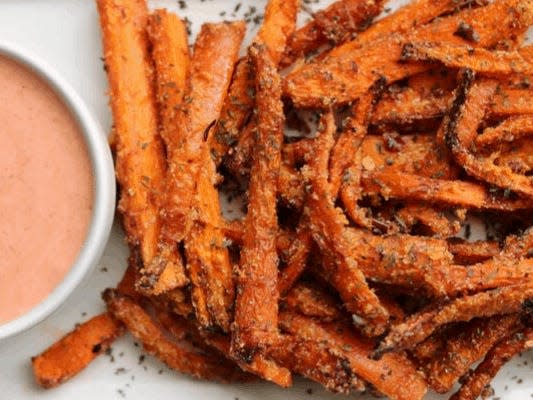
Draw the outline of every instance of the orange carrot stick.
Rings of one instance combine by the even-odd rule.
[[[276,249],[276,239],[278,228],[276,204],[277,190],[277,181],[281,160],[281,146],[283,139],[283,129],[284,119],[281,95],[280,79],[274,62],[264,46],[254,45],[250,48],[249,55],[256,69],[256,95],[258,126],[257,139],[254,148],[254,156],[249,187],[249,203],[245,223],[245,233],[237,277],[237,295],[235,307],[235,316],[231,350],[234,357],[239,360],[253,359],[256,352],[261,353],[278,339],[277,314],[279,293],[277,289],[278,261]]]
[[[165,10],[157,10],[149,17],[148,26],[148,33],[152,47],[152,55],[154,62],[156,74],[156,92],[161,122],[161,135],[164,141],[167,153],[171,162],[176,151],[175,132],[180,124],[180,115],[176,108],[183,106],[183,96],[188,89],[189,55],[187,35],[185,25],[181,19]],[[147,294],[159,294],[182,285],[184,274],[183,262],[178,252],[176,243],[168,234],[174,221],[168,218],[168,214],[164,213],[161,217],[161,229],[158,254],[140,270],[138,288]],[[171,193],[174,187],[171,183],[176,177],[172,172],[165,182],[165,191]]]
[[[219,328],[225,331],[229,331],[231,319],[230,311],[234,300],[233,273],[222,228],[223,224],[217,190],[215,186],[217,180],[215,166],[211,158],[209,144],[204,137],[211,124],[218,119],[238,55],[245,28],[244,23],[236,23],[204,24],[196,42],[191,68],[191,82],[194,98],[191,104],[195,107],[203,105],[203,110],[191,110],[191,118],[201,118],[203,122],[202,128],[194,131],[195,137],[190,137],[186,140],[196,142],[200,146],[195,168],[198,172],[196,184],[196,191],[192,198],[193,215],[189,217],[193,223],[185,238],[185,249],[187,260],[187,266],[192,285],[192,299],[199,325],[207,329]],[[193,117],[198,112],[201,116]]]
[[[41,354],[32,358],[32,366],[35,379],[40,386],[47,388],[52,388],[71,378],[81,371],[96,357],[107,349],[114,340],[124,332],[123,325],[106,312],[81,324]]]
[[[97,0],[103,39],[104,53],[110,89],[111,100],[116,136],[116,169],[117,179],[121,187],[119,209],[123,215],[123,220],[129,243],[133,246],[138,246],[144,266],[149,265],[157,254],[161,223],[154,194],[161,192],[166,168],[162,144],[157,131],[157,122],[154,93],[152,88],[151,67],[148,57],[148,47],[146,29],[148,13],[144,0],[124,1]],[[182,285],[187,281],[182,271],[177,270],[175,285]]]

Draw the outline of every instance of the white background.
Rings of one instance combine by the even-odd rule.
[[[84,400],[97,398],[101,400],[116,399],[219,399],[331,399],[335,397],[308,381],[298,380],[293,388],[287,391],[266,383],[227,386],[196,381],[176,374],[149,357],[139,364],[140,349],[128,335],[113,346],[114,361],[108,356],[101,356],[74,379],[58,388],[46,391],[36,387],[31,376],[30,357],[40,352],[62,335],[72,329],[76,323],[104,310],[99,293],[106,287],[114,286],[122,274],[127,253],[120,228],[115,226],[103,259],[84,287],[80,288],[59,311],[38,326],[23,334],[0,343],[0,400],[25,399]],[[0,0],[0,41],[10,41],[32,51],[57,69],[78,92],[106,129],[110,128],[111,118],[107,105],[106,80],[100,59],[102,52],[97,14],[93,2],[89,0]],[[533,353],[514,359],[498,376],[494,384],[497,396],[502,399],[523,400],[533,398]],[[178,1],[152,1],[151,6],[168,6],[191,20],[194,34],[202,22],[221,20],[220,11],[227,11],[225,18],[233,19],[232,12],[237,1],[213,0],[187,0],[187,8],[180,11]],[[261,13],[265,0],[245,1],[235,15],[239,19],[253,4]],[[396,6],[407,1],[391,1]],[[427,396],[433,400],[441,397]]]

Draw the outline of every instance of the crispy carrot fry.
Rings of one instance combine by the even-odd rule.
[[[480,241],[470,242],[457,239],[451,239],[449,242],[449,251],[453,254],[455,263],[464,264],[472,264],[485,261],[500,254],[501,248],[500,243],[493,241]]]
[[[322,288],[315,284],[307,282],[299,282],[289,291],[283,301],[283,305],[288,309],[293,310],[303,315],[316,318],[322,321],[327,322],[343,319],[343,315],[340,308],[341,304],[329,293]]]
[[[533,283],[528,282],[522,284],[503,287],[469,296],[458,298],[448,303],[433,309],[414,314],[405,321],[392,327],[388,334],[379,345],[374,355],[379,356],[389,351],[411,348],[432,334],[435,330],[444,325],[452,322],[467,321],[477,317],[489,317],[501,314],[513,314],[521,311],[523,307],[527,307],[533,296]]]
[[[533,114],[533,104],[527,99],[530,99],[532,95],[531,89],[522,89],[502,88],[496,92],[490,112],[492,116],[499,117],[514,116],[524,114]]]
[[[408,32],[413,29],[426,24],[442,14],[448,13],[456,10],[465,3],[471,5],[471,1],[444,0],[440,1],[432,0],[413,0],[397,10],[397,11],[374,23],[366,30],[358,35],[350,45],[353,48],[364,46],[371,42],[382,38],[391,35],[391,33],[399,33]],[[336,55],[343,51],[338,47],[332,50],[331,54]]]
[[[409,202],[404,207],[397,211],[393,218],[400,228],[400,232],[407,232],[413,228],[423,229],[423,233],[428,235],[440,237],[448,237],[456,235],[461,230],[461,221],[448,218],[442,210],[423,204],[413,202]]]
[[[278,180],[278,185],[281,199],[285,204],[294,209],[301,209],[305,200],[304,183],[301,177],[301,174],[292,167],[283,162],[280,168],[280,172]]]
[[[283,67],[289,66],[298,58],[304,57],[317,50],[323,45],[330,43],[334,44],[338,44],[353,38],[353,35],[368,28],[372,19],[378,15],[381,11],[385,2],[382,0],[373,1],[365,0],[337,0],[325,9],[314,14],[312,20],[294,32],[289,41],[282,60],[280,64]]]
[[[474,400],[478,397],[489,382],[498,372],[502,366],[514,356],[521,352],[533,348],[533,328],[527,328],[522,331],[515,333],[497,344],[491,349],[481,364],[477,367],[475,371],[468,376],[458,392],[453,395],[449,400]]]
[[[199,352],[178,344],[166,338],[161,330],[143,308],[130,299],[109,288],[103,295],[104,299],[111,314],[123,323],[137,340],[141,342],[146,352],[159,359],[171,368],[179,372],[187,374],[199,379],[207,379],[225,382],[245,381],[249,379],[247,375],[227,361],[215,354],[209,354]]]
[[[307,228],[301,222],[300,225],[297,229],[296,236],[290,245],[288,252],[288,258],[286,267],[281,273],[278,280],[278,290],[282,295],[292,288],[295,283],[304,271],[312,243],[312,239],[311,234]]]
[[[469,367],[484,356],[496,343],[508,335],[517,325],[520,319],[516,314],[502,317],[498,316],[485,319],[471,321],[461,332],[454,336],[450,336],[446,342],[442,353],[432,359],[423,367],[427,375],[429,385],[438,393],[447,393],[459,379],[469,371]]]
[[[97,3],[103,35],[103,44],[109,82],[116,137],[116,170],[117,178],[122,190],[119,204],[129,242],[133,246],[138,246],[144,266],[149,265],[157,254],[161,223],[154,194],[161,192],[166,168],[162,144],[157,132],[157,119],[148,58],[148,45],[145,31],[147,22],[147,8],[144,0],[126,1],[97,0]],[[188,280],[178,266],[174,271],[175,285],[182,285]]]
[[[329,171],[329,180],[334,201],[335,200],[341,188],[343,181],[347,180],[344,175],[348,171],[352,181],[355,185],[359,185],[359,180],[354,177],[360,177],[360,170],[361,166],[355,160],[354,154],[358,151],[364,137],[366,137],[368,121],[374,105],[381,93],[385,88],[386,82],[378,80],[370,92],[362,96],[359,100],[356,106],[351,109],[353,114],[346,122],[343,131],[337,140],[332,150]]]
[[[501,166],[505,166],[511,169],[512,171],[525,174],[533,169],[533,140],[530,138],[526,138],[513,142],[509,149],[506,149],[494,159],[495,164]]]
[[[156,82],[156,92],[162,126],[161,134],[171,159],[176,145],[172,142],[176,135],[174,131],[178,130],[180,116],[176,108],[182,106],[184,94],[187,90],[189,58],[187,35],[184,23],[178,17],[163,10],[157,10],[149,17],[147,29],[152,47],[152,53],[157,77]],[[184,272],[184,266],[175,241],[168,237],[169,226],[175,222],[163,214],[161,220],[161,231],[159,239],[159,249],[157,255],[151,260],[147,260],[143,269],[141,263],[138,288],[146,294],[159,294],[183,285],[187,281]],[[175,177],[171,163],[171,176],[166,179],[166,187],[171,191],[174,185],[168,183]]]
[[[523,57],[519,50],[515,51],[502,51],[494,50],[490,51],[482,48],[475,48],[468,45],[458,45],[454,43],[420,41],[422,42],[412,42],[405,44],[402,50],[401,61],[437,61],[450,68],[467,68],[481,74],[494,76],[516,74],[533,74],[533,63],[529,60]]]
[[[462,73],[463,78],[456,92],[455,99],[449,113],[443,121],[442,127],[447,145],[456,160],[466,171],[471,176],[502,188],[511,190],[526,196],[533,196],[533,184],[528,177],[515,173],[508,167],[495,165],[492,159],[473,155],[469,150],[477,135],[477,129],[485,114],[486,109],[495,90],[497,85],[496,81],[482,81],[473,83],[475,75],[471,70],[467,70]]]
[[[85,368],[93,359],[106,350],[115,339],[123,334],[124,330],[123,325],[106,312],[79,325],[71,332],[55,343],[43,353],[32,358],[32,366],[35,379],[38,384],[45,388],[52,388],[73,377]]]
[[[472,209],[512,211],[523,209],[529,209],[533,207],[533,203],[529,200],[498,197],[487,189],[479,184],[469,182],[454,180],[433,179],[400,172],[397,172],[395,168],[386,168],[370,174],[364,174],[362,180],[363,187],[366,193],[378,193],[387,199],[391,198],[423,201],[446,206],[457,206]]]
[[[117,286],[117,289],[121,294],[129,296],[132,298],[136,299],[140,297],[140,293],[136,289],[135,284],[138,278],[137,275],[140,269],[139,265],[142,265],[139,252],[137,248],[130,249],[130,254],[128,258],[128,265],[121,280],[120,281]]]
[[[217,177],[214,163],[211,158],[209,145],[204,141],[203,134],[210,124],[206,124],[203,131],[196,131],[198,143],[202,146],[197,162],[199,171],[196,189],[192,202],[194,213],[190,230],[185,238],[185,248],[188,272],[192,283],[192,299],[198,321],[201,326],[207,329],[219,328],[228,333],[231,320],[231,310],[234,300],[233,273],[222,229],[223,224],[217,190],[215,186]],[[192,64],[192,87],[198,87],[193,96],[201,99],[202,103],[209,103],[209,107],[201,112],[205,120],[215,121],[219,116],[237,58],[245,28],[243,23],[204,24],[196,42]],[[194,85],[195,79],[203,81],[203,85]]]
[[[280,312],[281,329],[300,339],[314,341],[342,356],[348,361],[347,367],[351,369],[355,375],[375,386],[377,390],[392,399],[399,400],[403,399],[407,400],[422,399],[426,391],[426,385],[423,379],[417,372],[413,364],[402,354],[387,354],[379,361],[368,359],[375,344],[371,341],[357,336],[350,325],[338,322],[328,323],[319,323],[311,318],[288,312]]]
[[[232,341],[232,355],[239,360],[253,359],[255,353],[264,351],[268,345],[275,343],[278,335],[277,320],[277,308],[279,293],[277,289],[278,261],[276,249],[276,237],[278,228],[276,204],[277,190],[277,180],[281,159],[281,146],[283,139],[283,129],[284,119],[281,95],[280,79],[275,64],[264,47],[260,45],[252,45],[249,54],[256,69],[256,97],[258,125],[257,139],[255,144],[251,178],[249,186],[249,199],[248,212],[245,218],[245,233],[237,278],[237,293]]]
[[[236,177],[244,176],[248,176],[250,172],[251,160],[254,144],[254,137],[257,133],[257,120],[252,116],[240,133],[237,142],[231,150],[231,157],[228,157],[225,164],[229,171],[231,171]]]
[[[198,326],[192,321],[188,319],[180,318],[170,314],[163,309],[156,309],[157,316],[167,330],[168,329],[175,337],[186,335],[193,338],[194,344],[199,343],[201,348],[208,346],[218,352],[225,357],[229,357],[230,351],[230,338],[221,334],[199,331]],[[257,375],[269,381],[271,381],[283,387],[289,387],[292,383],[291,373],[285,368],[279,366],[273,361],[261,356],[249,364],[245,362],[237,362],[237,365],[243,370]]]
[[[505,120],[497,126],[492,128],[486,128],[481,135],[477,136],[475,143],[477,147],[485,147],[494,145],[505,141],[510,142],[523,137],[533,135],[533,115],[525,115],[523,116],[516,116]]]
[[[231,147],[238,141],[242,129],[251,116],[255,98],[253,69],[250,58],[247,56],[239,61],[238,65],[222,110],[219,122],[215,125],[215,131],[211,143],[212,153],[218,166]],[[264,45],[268,50],[272,58],[273,63],[277,66],[283,54],[288,39],[294,31],[296,22],[296,16],[299,4],[299,0],[269,0],[265,8],[264,19],[254,42]]]
[[[349,42],[338,47],[321,61],[307,64],[290,72],[284,83],[284,92],[298,107],[307,107],[326,108],[334,104],[342,104],[355,99],[367,91],[377,79],[383,76],[389,83],[428,69],[428,65],[421,63],[397,63],[401,56],[403,43],[413,41],[423,40],[448,41],[454,43],[465,43],[464,39],[454,35],[460,23],[467,23],[478,34],[479,39],[476,45],[480,47],[492,47],[499,41],[511,35],[519,35],[526,30],[533,18],[533,5],[526,0],[507,0],[497,2],[475,9],[463,11],[455,15],[439,19],[408,34],[394,34],[360,48],[356,42]]]
[[[304,178],[310,187],[306,202],[305,211],[310,222],[310,229],[314,240],[326,256],[327,261],[324,266],[324,274],[326,278],[338,291],[348,311],[354,315],[354,320],[367,335],[378,335],[385,330],[388,319],[388,314],[373,291],[369,288],[366,281],[357,264],[349,255],[349,243],[345,237],[345,216],[334,206],[332,193],[328,181],[328,170],[329,154],[333,144],[333,134],[336,130],[334,118],[331,112],[323,116],[319,127],[321,131],[316,139],[314,154],[310,154],[307,166],[305,167]]]
[[[244,234],[244,221],[239,219],[230,221],[224,220],[223,222],[224,224],[223,229],[225,237],[231,241],[235,243],[241,244]]]
[[[333,350],[326,347],[323,349],[317,341],[309,340],[302,340],[291,335],[288,335],[283,338],[283,343],[275,346],[269,350],[271,356],[287,368],[322,385],[328,390],[335,393],[342,393],[346,394],[363,391],[365,388],[365,383],[354,374],[352,369],[348,365],[346,357]]]

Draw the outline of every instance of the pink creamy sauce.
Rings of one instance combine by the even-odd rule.
[[[0,56],[0,324],[20,316],[44,300],[64,278],[76,259],[86,237],[91,216],[94,186],[90,162],[84,140],[75,121],[62,101],[44,81],[24,66]]]

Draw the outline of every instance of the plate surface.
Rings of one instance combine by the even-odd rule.
[[[29,359],[72,328],[74,324],[102,311],[101,291],[117,282],[124,270],[127,251],[120,228],[115,225],[110,240],[100,264],[85,285],[73,295],[65,306],[41,324],[19,336],[0,343],[0,400],[51,399],[56,400],[131,399],[135,400],[172,398],[205,400],[210,399],[242,400],[255,399],[340,399],[308,381],[300,380],[289,390],[282,390],[270,384],[222,385],[195,381],[176,374],[149,357],[143,358],[141,348],[127,335],[113,346],[112,354],[99,357],[92,365],[69,382],[56,389],[45,391],[36,387],[32,379]],[[107,84],[100,57],[102,52],[97,14],[92,0],[0,0],[0,40],[9,40],[35,53],[57,69],[78,92],[105,128],[111,126],[111,118],[105,94]],[[196,33],[202,22],[250,17],[251,7],[257,8],[251,19],[264,8],[265,0],[184,0],[160,0],[149,3],[153,7],[167,7],[180,13],[191,21],[192,35]],[[519,400],[531,399],[533,395],[533,352],[514,359],[498,376],[494,382],[495,398]],[[307,0],[309,9],[316,9],[318,0]],[[408,1],[401,0],[389,2],[396,7]],[[434,400],[447,397],[429,395],[427,399]],[[253,33],[254,22],[250,22],[249,39]]]

